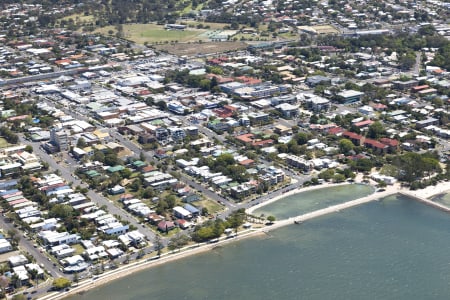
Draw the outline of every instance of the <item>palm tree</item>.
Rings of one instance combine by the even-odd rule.
[[[75,272],[73,277],[73,281],[74,283],[78,283],[79,281],[79,279],[78,272]]]
[[[36,281],[36,286],[38,286],[39,279],[38,272],[36,269],[31,269],[30,271],[29,269],[30,276],[31,274],[31,279]]]
[[[140,249],[137,254],[137,259],[138,259],[142,258],[145,254],[144,250],[142,249]]]
[[[8,287],[10,283],[11,280],[7,277],[3,275],[1,276],[0,277],[0,287],[3,295],[6,291],[6,287]]]

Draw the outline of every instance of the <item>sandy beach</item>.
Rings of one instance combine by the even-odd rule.
[[[85,280],[79,283],[67,292],[54,292],[39,299],[51,300],[62,299],[66,297],[87,291],[137,272],[169,262],[184,258],[188,256],[198,254],[212,250],[216,247],[243,239],[252,236],[264,234],[266,232],[292,223],[293,218],[277,221],[274,225],[257,229],[251,229],[240,232],[237,237],[231,239],[223,238],[217,243],[210,244],[206,243],[185,247],[179,251],[164,254],[159,259],[151,258],[144,261],[138,261],[104,273],[98,276],[95,280],[91,279]],[[450,190],[450,182],[442,182],[435,186],[431,186],[424,189],[413,191],[402,187],[397,183],[386,187],[385,191],[371,194],[367,197],[374,198],[381,198],[401,191],[413,195],[424,198],[429,198],[436,195],[445,193]],[[295,189],[277,197],[248,209],[247,212],[250,213],[256,209],[263,206],[289,196],[308,191],[326,188],[341,185],[350,184],[345,182],[345,183],[334,184],[330,183],[304,188]],[[357,176],[355,183],[361,182],[363,177]]]

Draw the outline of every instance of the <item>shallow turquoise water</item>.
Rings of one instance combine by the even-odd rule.
[[[285,198],[279,201],[274,202],[257,209],[252,213],[256,216],[265,215],[273,215],[278,219],[285,219],[328,207],[334,205],[357,199],[368,195],[374,192],[373,187],[367,185],[357,184],[347,184],[338,186],[302,192]]]
[[[404,197],[392,196],[384,199],[308,221],[300,225],[292,225],[275,230],[267,235],[243,240],[214,250],[137,273],[72,299],[262,299],[391,299],[399,300],[422,299],[448,299],[450,295],[450,215]]]
[[[431,200],[446,206],[449,207],[450,207],[450,193],[444,193],[446,194],[436,195],[436,196],[431,198]]]

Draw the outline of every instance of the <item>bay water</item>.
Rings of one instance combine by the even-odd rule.
[[[322,299],[446,299],[450,298],[450,215],[405,197],[397,195],[311,220],[299,225],[290,225],[267,234],[246,239],[200,254],[145,270],[71,298],[76,299],[131,299],[228,299]]]

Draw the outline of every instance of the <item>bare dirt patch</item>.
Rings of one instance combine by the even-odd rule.
[[[190,56],[210,54],[221,53],[229,51],[233,51],[246,49],[249,46],[245,43],[241,42],[205,42],[203,43],[179,43],[159,45],[154,45],[153,47],[158,50],[165,51],[169,53],[181,56],[185,55]]]

